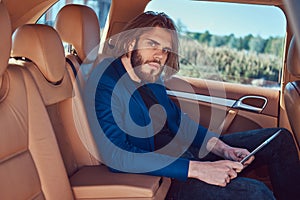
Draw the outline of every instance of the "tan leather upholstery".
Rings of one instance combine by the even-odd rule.
[[[164,178],[152,176],[132,174],[126,174],[112,173],[108,171],[107,167],[103,166],[98,167],[92,166],[83,168],[70,179],[75,197],[79,199],[95,199],[95,197],[99,196],[103,199],[164,199],[169,187],[171,182],[169,178]]]
[[[17,61],[17,63],[28,69],[33,77],[43,97],[44,102],[47,106],[48,111],[55,131],[70,179],[74,195],[76,199],[104,199],[112,197],[119,199],[164,199],[170,185],[170,179],[143,175],[125,174],[119,174],[108,171],[107,167],[103,165],[94,165],[100,163],[96,161],[92,152],[97,152],[87,121],[81,99],[80,94],[76,85],[76,81],[71,69],[66,70],[65,63],[59,66],[53,68],[63,68],[64,70],[61,75],[56,75],[57,79],[53,81],[49,82],[48,75],[45,71],[52,71],[52,69],[46,70],[42,70],[39,68],[52,67],[49,63],[48,53],[61,48],[62,42],[59,47],[55,46],[60,39],[53,28],[43,25],[25,25],[17,29],[14,35],[13,48],[13,57],[25,57],[33,62],[23,61]],[[40,49],[45,57],[37,57],[30,54],[38,53],[31,49],[30,53],[21,51],[22,47],[26,42],[26,38],[31,37],[33,33],[39,33],[34,44],[39,41],[47,42],[46,41],[52,42]],[[46,63],[45,66],[36,65],[36,63]],[[88,152],[86,148],[90,145],[93,147]],[[55,59],[63,59],[63,56],[59,56]],[[35,60],[37,59],[45,59],[43,60]],[[70,76],[66,72],[70,72]],[[52,101],[57,99],[57,102]],[[60,61],[55,62],[60,63]]]
[[[18,46],[18,48],[13,48],[12,56],[16,56],[21,55],[32,60],[37,65],[43,74],[49,82],[55,83],[62,80],[64,73],[65,69],[60,66],[64,66],[65,62],[64,57],[64,50],[60,40],[57,39],[58,35],[55,37],[48,36],[49,32],[42,30],[49,28],[45,25],[40,25],[38,29],[32,28],[32,25],[26,25],[15,31],[13,38],[15,44],[23,44]],[[51,49],[52,51],[45,53],[44,49]],[[26,34],[19,34],[20,31],[28,33]],[[47,38],[47,40],[43,40],[43,38]],[[29,38],[28,34],[31,34]]]
[[[1,26],[0,35],[1,40],[0,51],[0,76],[2,75],[5,70],[7,66],[10,53],[11,45],[11,25],[9,15],[6,9],[2,3],[0,3],[0,22]]]
[[[295,80],[297,81],[290,82],[286,85],[284,95],[285,104],[289,121],[293,132],[296,139],[299,147],[300,147],[300,125],[299,121],[300,115],[300,80]],[[295,38],[293,38],[290,44],[290,46],[288,50],[288,55],[287,66],[289,73],[290,73],[298,79],[300,78],[300,52],[298,51]]]
[[[66,63],[65,62],[64,52],[59,36],[56,31],[52,28],[46,25],[36,25],[33,24],[29,25],[25,25],[20,27],[14,32],[13,37],[13,41],[11,55],[13,57],[23,57],[28,59],[32,61],[32,66],[39,66],[38,71],[36,67],[29,67],[36,78],[38,77],[42,80],[39,82],[39,88],[43,88],[45,89],[40,89],[45,105],[50,105],[61,101],[72,96],[72,85],[69,80],[68,74],[65,68]],[[52,89],[55,85],[55,91]],[[49,29],[53,29],[50,32]],[[33,48],[27,48],[29,47],[35,47]]]
[[[5,47],[1,45],[1,72],[0,76],[3,80],[0,90],[0,130],[0,186],[1,190],[0,195],[0,199],[50,199],[73,199],[72,192],[54,134],[48,115],[42,100],[31,76],[27,70],[23,69],[18,66],[5,64],[9,57],[6,52],[10,52],[10,45],[7,45],[11,39],[10,26],[7,12],[1,2],[0,4],[0,18],[1,26],[6,27],[0,29],[1,42],[6,43]]]
[[[0,142],[1,150],[0,161],[0,189],[1,187],[0,199],[72,199],[72,195],[67,176],[51,124],[42,100],[34,83],[30,75],[26,71],[19,67],[15,66],[10,66],[4,75],[5,84],[2,84],[1,90],[7,90],[7,96],[3,97],[0,106],[1,115],[0,120],[1,137]]]
[[[78,56],[83,63],[89,63],[93,62],[96,58],[98,53],[100,41],[100,28],[97,16],[93,10],[87,6],[70,4],[62,8],[59,12],[56,18],[54,27],[58,32],[63,42],[71,44],[77,52]]]
[[[289,72],[290,73],[294,76],[298,78],[300,78],[300,55],[296,43],[295,37],[293,37],[290,43],[290,46],[288,50],[287,64],[287,68]]]
[[[80,90],[84,88],[87,79],[94,66],[94,62],[98,55],[100,40],[100,28],[98,19],[96,13],[90,8],[88,6],[82,5],[69,4],[62,8],[59,12],[55,20],[54,26],[57,31],[61,37],[62,41],[70,45],[72,50],[67,53],[66,57],[70,64],[71,69],[72,67],[73,74],[76,74],[77,84]]]
[[[99,164],[95,158],[97,150],[88,125],[85,119],[85,113],[81,104],[77,101],[79,94],[78,90],[73,90],[73,86],[69,75],[66,69],[66,65],[62,43],[56,31],[51,27],[44,25],[32,24],[34,25],[24,25],[18,28],[13,35],[12,57],[25,57],[33,62],[25,62],[19,61],[18,64],[25,66],[29,69],[38,87],[48,111],[56,134],[68,174],[71,175],[84,165],[88,165]],[[36,45],[38,49],[32,48],[27,51],[24,47],[30,42]],[[36,34],[36,38],[31,36]],[[38,54],[44,56],[36,56]],[[55,72],[55,76],[51,75]],[[51,52],[55,52],[53,55]]]

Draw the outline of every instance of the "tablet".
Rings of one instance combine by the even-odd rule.
[[[276,132],[261,144],[256,148],[248,155],[241,160],[240,163],[243,164],[253,155],[266,145],[276,137],[281,131],[282,130],[279,130]]]

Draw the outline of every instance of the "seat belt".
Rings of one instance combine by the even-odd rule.
[[[217,128],[217,133],[221,134],[226,132],[232,123],[234,119],[238,112],[239,111],[235,109],[231,109],[231,107],[228,111],[226,116],[222,123],[220,125],[218,129]]]
[[[77,71],[74,65],[70,59],[68,58],[66,58],[66,62],[71,66],[74,76],[75,77],[77,77]]]

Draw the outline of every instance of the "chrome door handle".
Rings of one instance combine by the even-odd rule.
[[[254,96],[248,95],[250,96],[245,96],[241,98],[237,101],[236,101],[232,107],[234,108],[246,110],[259,113],[264,109],[267,103],[267,98],[260,96]],[[248,102],[246,102],[251,100],[256,102],[255,103],[258,105],[252,105]]]

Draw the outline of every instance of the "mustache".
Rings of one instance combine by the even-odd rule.
[[[160,65],[161,67],[161,61],[159,60],[148,60],[144,63],[146,64],[151,63],[156,63]]]

